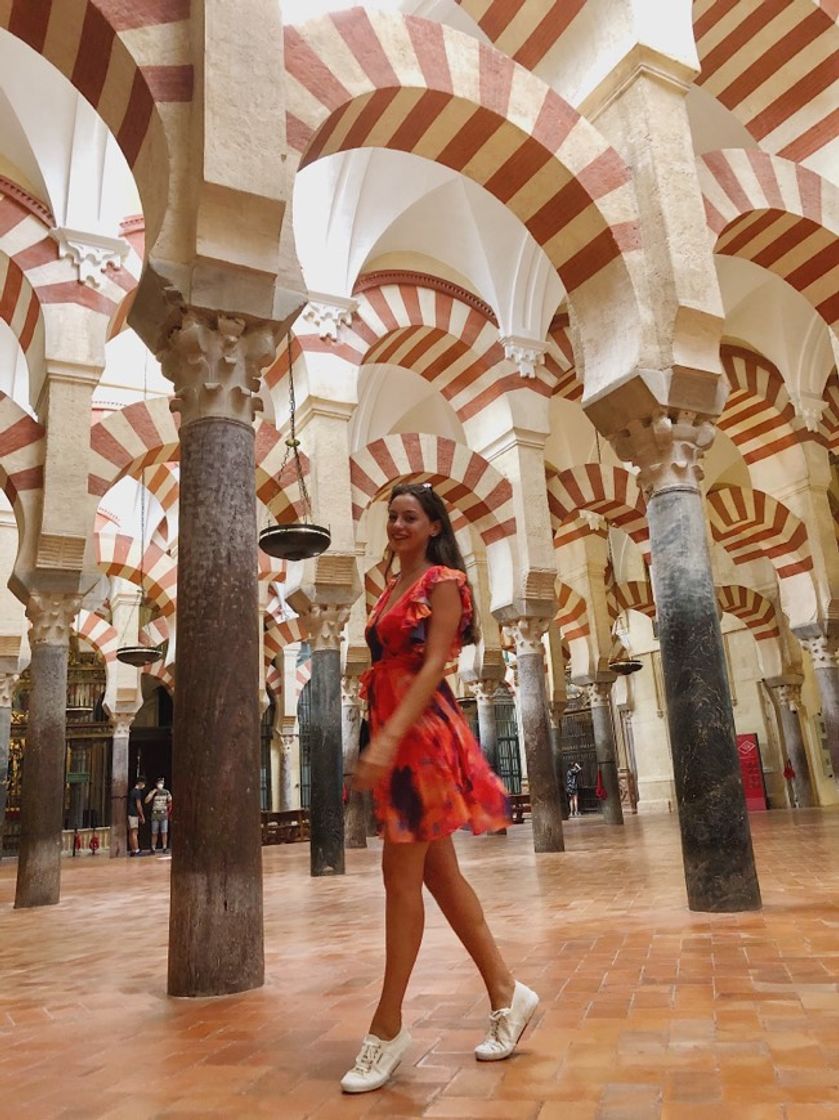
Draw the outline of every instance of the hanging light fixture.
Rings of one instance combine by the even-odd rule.
[[[139,623],[139,613],[144,601],[144,565],[146,541],[146,501],[145,468],[142,468],[139,482],[140,490],[140,585],[136,603],[130,613],[123,629],[122,642],[116,653],[117,660],[134,667],[142,668],[159,660],[163,654],[158,647],[135,644],[123,644],[136,613]],[[143,401],[147,399],[148,350],[146,351],[143,374]]]
[[[305,520],[289,524],[268,526],[259,533],[259,546],[266,553],[275,558],[291,561],[299,561],[313,558],[319,555],[329,547],[331,540],[329,529],[311,522],[312,509],[299,452],[300,443],[296,435],[296,407],[291,346],[290,332],[287,338],[289,394],[289,437],[285,440],[286,450],[279,472],[281,478],[291,456],[294,464],[295,481],[301,493]]]
[[[608,662],[609,669],[620,676],[628,676],[642,669],[644,664],[638,659],[629,655],[618,657]],[[610,529],[607,522],[606,533],[607,537],[607,563],[614,581],[615,575],[614,563],[612,554]],[[598,466],[602,466],[599,433],[595,427],[595,435]]]

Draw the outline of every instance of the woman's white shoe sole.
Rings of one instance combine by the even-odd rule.
[[[401,1064],[401,1058],[391,1071],[387,1078],[379,1084],[372,1086],[347,1087],[341,1086],[342,1092],[349,1094],[359,1094],[377,1091],[387,1085],[392,1079],[397,1070]]]

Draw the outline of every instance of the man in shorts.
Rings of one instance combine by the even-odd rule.
[[[128,796],[128,821],[129,843],[129,855],[135,857],[140,855],[138,836],[139,823],[144,823],[145,819],[143,808],[143,794],[146,784],[146,779],[142,775],[137,778],[134,786]]]
[[[144,800],[147,805],[151,801],[151,849],[153,853],[157,850],[157,839],[159,834],[161,839],[161,846],[159,850],[163,853],[167,853],[169,849],[168,833],[172,802],[172,795],[164,786],[164,777],[160,777]]]

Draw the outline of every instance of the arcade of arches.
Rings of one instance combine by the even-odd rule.
[[[0,555],[0,770],[10,775],[0,800],[3,853],[16,856],[15,910],[59,902],[63,853],[127,856],[126,794],[137,773],[163,774],[174,795],[168,993],[192,996],[241,992],[264,982],[261,834],[267,814],[309,838],[311,876],[344,874],[347,848],[368,846],[369,806],[343,783],[358,754],[365,612],[384,587],[386,497],[396,481],[429,481],[447,501],[481,614],[482,636],[450,674],[485,751],[525,807],[531,862],[570,858],[563,772],[572,758],[583,760],[583,813],[608,838],[662,818],[677,820],[689,910],[711,914],[761,908],[747,807],[775,819],[828,817],[839,803],[839,141],[836,100],[839,33],[835,0],[432,0],[253,0],[232,6],[203,0],[15,0],[0,6]],[[308,519],[331,528],[331,547],[316,559],[286,564],[258,550],[258,530]],[[163,656],[141,670],[116,659],[123,645],[155,646]],[[299,473],[287,453],[291,399],[301,451]]]

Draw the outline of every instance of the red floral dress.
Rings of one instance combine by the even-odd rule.
[[[483,755],[447,682],[441,682],[418,721],[400,743],[391,772],[372,790],[382,834],[392,842],[432,841],[444,838],[468,823],[475,834],[505,827],[510,822],[508,793]],[[474,612],[464,573],[438,565],[426,570],[399,600],[389,603],[394,579],[379,599],[368,620],[366,636],[372,657],[372,667],[363,677],[363,693],[367,697],[371,737],[391,717],[424,660],[427,620],[431,614],[429,591],[440,581],[454,580],[459,587],[462,606],[460,626],[451,651],[452,659],[460,652],[463,633]]]

